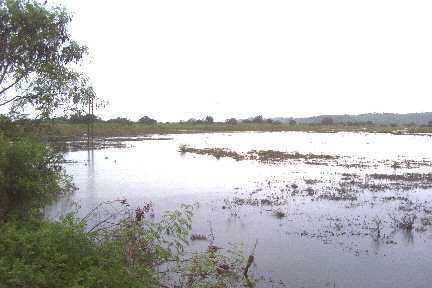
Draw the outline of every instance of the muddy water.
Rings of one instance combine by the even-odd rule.
[[[81,216],[87,214],[90,209],[103,201],[125,198],[136,207],[150,201],[154,203],[156,213],[177,209],[183,202],[195,206],[192,234],[213,235],[215,240],[193,241],[191,248],[201,250],[211,244],[223,247],[229,242],[243,243],[244,254],[255,253],[254,276],[264,276],[261,287],[430,287],[432,283],[431,265],[432,239],[432,196],[431,137],[421,136],[357,133],[331,133],[275,132],[269,133],[228,133],[169,135],[170,140],[134,141],[129,148],[70,152],[66,158],[72,162],[65,165],[69,174],[73,176],[79,190],[63,198],[47,211],[52,215],[70,210],[70,203],[77,202],[81,207]],[[328,158],[261,160],[241,160],[178,152],[181,144],[197,148],[225,148],[245,155],[252,150],[270,150],[303,154],[333,156]]]

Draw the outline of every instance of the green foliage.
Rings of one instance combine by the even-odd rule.
[[[187,122],[181,121],[180,120],[180,124],[185,125],[203,125],[214,124],[214,118],[212,116],[208,116],[204,119],[200,119],[196,120],[195,118],[191,118],[186,121]]]
[[[141,118],[137,121],[141,124],[150,125],[152,124],[156,124],[157,122],[156,120],[148,117],[149,116],[145,116]]]
[[[65,112],[77,109],[77,105],[87,104],[89,100],[95,98],[95,93],[87,78],[72,68],[73,65],[80,64],[87,52],[87,47],[78,45],[75,41],[71,40],[67,27],[71,19],[63,8],[57,7],[48,10],[45,5],[34,1],[12,0],[1,0],[0,5],[0,41],[1,45],[0,54],[0,106],[8,105],[12,112],[22,112],[29,106],[33,106],[41,117],[48,117],[60,108]]]
[[[198,122],[201,122],[202,125],[202,120],[196,120],[195,118],[192,118],[188,119],[185,123],[185,124],[190,125],[196,125],[201,124]]]
[[[150,269],[138,265],[130,267],[124,266],[124,247],[114,246],[107,243],[96,243],[90,240],[89,234],[85,233],[83,224],[73,220],[73,216],[70,215],[60,222],[50,222],[44,221],[19,225],[15,222],[9,222],[0,227],[0,275],[0,287],[111,287],[154,287],[157,282]]]
[[[36,141],[31,139],[25,139],[13,140],[3,137],[0,140],[0,220],[5,218],[10,214],[15,214],[19,216],[25,216],[30,209],[43,207],[52,201],[56,195],[60,194],[62,191],[73,188],[70,179],[65,175],[61,165],[62,159],[60,155],[43,146]]]
[[[126,118],[117,117],[117,118],[107,120],[107,123],[113,123],[125,125],[132,125],[133,123],[134,122]]]
[[[326,116],[328,117],[324,117],[321,121],[321,124],[324,125],[330,125],[334,124],[334,121],[332,117]]]
[[[214,122],[214,118],[211,116],[207,116],[204,121],[204,124],[213,124]]]
[[[98,211],[103,205],[99,206],[89,214],[96,217],[75,218],[76,212],[69,213],[58,221],[47,221],[31,218],[26,221],[10,221],[0,225],[0,287],[148,287],[203,287],[251,287],[252,283],[245,274],[245,260],[237,245],[229,244],[233,247],[220,254],[218,246],[210,246],[208,250],[202,253],[185,253],[184,249],[189,245],[188,239],[192,221],[192,207],[183,204],[180,210],[172,212],[166,212],[159,220],[155,221],[151,203],[135,210],[130,209],[129,204],[124,200],[103,203],[114,209],[112,214],[105,210]],[[100,220],[102,215],[107,215],[105,219]]]
[[[24,118],[13,119],[4,115],[0,115],[0,132],[6,137],[12,139],[20,139],[20,138],[33,136],[35,131],[39,129],[40,122],[37,120],[32,120]]]
[[[226,118],[225,123],[231,125],[235,125],[237,124],[237,120],[234,118],[229,118],[231,119],[227,119]]]
[[[101,122],[101,119],[95,115],[93,114],[89,114],[75,113],[71,115],[69,120],[65,119],[68,122],[72,124],[89,124],[94,123]]]
[[[189,243],[188,238],[192,220],[192,210],[190,206],[186,205],[182,205],[182,211],[167,212],[160,221],[152,221],[148,214],[150,208],[148,205],[142,208],[139,208],[117,223],[115,229],[107,228],[104,225],[105,221],[100,222],[97,229],[100,240],[111,245],[125,247],[126,251],[126,261],[127,265],[131,266],[139,264],[145,267],[150,268],[172,260],[179,260],[178,256]]]
[[[257,116],[252,119],[252,123],[261,124],[265,123],[265,120],[264,120],[262,115],[259,115]]]
[[[210,246],[206,252],[202,253],[191,253],[189,258],[185,260],[183,265],[176,268],[175,271],[181,274],[184,282],[182,287],[253,287],[255,280],[253,281],[248,280],[245,276],[245,270],[246,262],[243,253],[237,244],[228,243],[232,247],[224,253],[219,252],[220,248],[215,246]]]

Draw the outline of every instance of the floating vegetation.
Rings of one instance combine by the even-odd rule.
[[[297,151],[293,152],[286,152],[270,150],[262,150],[258,151],[256,150],[252,150],[248,152],[248,159],[253,160],[257,160],[263,162],[280,162],[288,160],[307,160],[305,161],[312,160],[334,160],[339,158],[339,156],[326,155],[322,154],[314,154],[310,153],[306,154],[302,154]]]
[[[184,144],[181,144],[179,148],[182,153],[193,153],[201,155],[208,155],[213,156],[218,159],[220,158],[227,157],[232,158],[238,161],[242,160],[246,157],[238,153],[225,148],[208,148],[200,149],[191,147]]]
[[[275,217],[280,219],[286,217],[286,214],[280,210],[275,210],[277,211],[273,211],[273,214]]]
[[[345,156],[322,154],[315,154],[311,153],[303,154],[296,151],[292,152],[268,150],[251,150],[245,154],[239,153],[226,148],[195,148],[184,144],[179,145],[179,151],[183,153],[193,153],[201,155],[207,155],[215,157],[218,159],[225,157],[233,158],[238,161],[247,160],[258,161],[267,164],[277,164],[292,163],[290,164],[302,163],[308,165],[320,165],[358,169],[377,168],[381,166],[392,168],[396,170],[396,168],[403,168],[410,169],[422,167],[432,167],[432,162],[428,160],[419,161],[415,160],[391,161],[392,160],[381,161],[377,161],[373,159],[355,158],[349,156]],[[417,173],[405,173],[401,175],[390,176],[394,174],[376,174],[368,175],[369,178],[383,180],[397,180],[412,181],[416,181],[421,179],[425,182],[432,182],[432,173],[424,173],[420,175]],[[358,175],[347,173],[342,174],[344,179],[351,178],[354,182]],[[371,187],[372,190],[378,187]],[[309,181],[317,181],[311,179]]]
[[[262,199],[261,202],[262,205],[273,205],[273,201],[271,201],[267,199]]]
[[[208,240],[208,236],[200,234],[191,234],[190,239],[193,241],[198,241],[202,240],[200,241]]]
[[[248,190],[244,188],[234,188],[232,197],[225,198],[223,207],[231,216],[237,218],[248,217],[249,213],[257,213],[280,219],[288,219],[279,223],[279,228],[290,223],[285,234],[321,239],[325,244],[338,243],[359,256],[360,252],[369,253],[352,247],[353,242],[345,241],[346,237],[371,237],[377,245],[388,244],[397,244],[400,240],[395,236],[401,229],[403,233],[418,233],[432,229],[432,208],[421,192],[432,188],[432,174],[423,168],[432,167],[431,159],[425,158],[420,160],[400,159],[369,159],[365,157],[348,156],[268,150],[252,150],[248,152],[238,153],[224,148],[213,148],[199,149],[181,145],[179,151],[212,156],[217,158],[230,157],[239,161],[256,161],[265,166],[285,165],[282,176],[270,175],[268,179],[264,179],[254,182],[256,186]],[[315,173],[320,167],[301,172],[294,165],[322,165],[322,172]],[[338,167],[331,170],[327,167]]]
[[[141,137],[110,137],[102,138],[88,139],[87,137],[83,137],[79,140],[71,141],[66,143],[65,149],[68,151],[94,150],[98,150],[110,148],[127,148],[132,146],[128,142],[146,141],[150,140],[155,141],[167,140],[171,140],[174,138],[164,137]]]
[[[393,221],[393,225],[398,228],[403,229],[410,231],[414,228],[415,221],[417,218],[418,217],[414,214],[406,214],[399,218],[397,215],[393,214],[389,214],[390,217]]]
[[[417,180],[431,181],[432,183],[432,173],[413,173],[393,174],[380,174],[374,173],[376,174],[371,174],[368,176],[372,179],[384,180],[401,181],[419,181]]]
[[[69,142],[65,143],[67,144],[66,150],[69,151],[94,150],[98,150],[110,148],[125,148],[130,147],[129,145],[123,142],[117,141],[112,141],[101,139],[96,139],[91,142],[90,142],[86,140]]]
[[[358,197],[354,194],[350,193],[346,193],[346,191],[340,190],[333,193],[324,193],[318,196],[319,199],[331,200],[336,201],[354,201],[358,199]]]

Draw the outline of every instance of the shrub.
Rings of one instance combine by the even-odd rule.
[[[0,248],[0,287],[143,287],[149,287],[157,283],[157,279],[153,277],[150,269],[141,266],[125,267],[124,262],[124,247],[109,245],[109,243],[94,243],[84,231],[84,225],[72,221],[70,215],[60,222],[53,222],[43,221],[31,223],[27,222],[23,225],[11,221],[0,227],[0,240],[2,244]]]
[[[389,215],[393,222],[394,227],[410,231],[414,229],[415,219],[416,221],[417,217],[415,214],[410,214],[408,213],[399,218],[394,214],[393,215]]]
[[[74,187],[69,177],[66,176],[61,165],[62,158],[59,154],[31,139],[10,140],[4,137],[0,139],[0,220],[5,219],[8,214],[15,214],[22,217],[28,214],[28,210],[41,208],[53,201],[55,196],[68,189],[73,189]]]

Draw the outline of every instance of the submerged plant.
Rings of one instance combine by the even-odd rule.
[[[280,210],[275,210],[277,211],[273,211],[273,214],[275,217],[280,219],[286,217],[286,214]]]
[[[225,250],[212,244],[214,239],[212,228],[210,226],[210,235],[193,234],[189,236],[192,222],[192,207],[188,205],[182,205],[180,210],[165,213],[160,220],[154,221],[153,203],[148,203],[138,209],[132,209],[126,200],[117,200],[102,204],[92,211],[93,215],[105,205],[111,206],[114,213],[108,213],[104,210],[102,215],[108,215],[103,219],[98,221],[88,232],[92,238],[97,238],[97,242],[107,249],[123,251],[124,257],[124,265],[130,269],[146,269],[148,277],[159,282],[162,288],[166,285],[178,287],[244,287],[253,282],[243,275],[246,264],[243,254],[236,244],[230,244],[231,249]],[[190,240],[210,240],[209,250],[202,252],[185,252]],[[85,225],[84,221],[91,219],[86,217],[79,225]]]
[[[253,287],[258,280],[254,279],[250,280],[247,273],[249,267],[252,263],[253,257],[251,263],[245,260],[243,253],[237,244],[229,243],[231,247],[223,252],[221,248],[216,246],[209,246],[205,252],[201,253],[190,253],[188,258],[184,260],[182,265],[174,269],[175,272],[180,273],[182,282],[180,287]]]
[[[190,237],[191,240],[193,241],[204,240],[208,240],[208,236],[200,234],[192,234]]]
[[[180,152],[188,152],[189,146],[185,144],[180,144],[179,147]]]
[[[403,229],[409,231],[414,229],[414,227],[415,221],[417,217],[415,214],[409,213],[408,213],[399,218],[394,214],[389,214],[390,218],[393,220],[393,225],[397,228]]]
[[[373,237],[377,242],[380,238],[381,240],[381,231],[383,226],[381,221],[377,216],[374,220],[375,227],[372,228],[373,232],[375,232],[375,235],[374,233]]]

